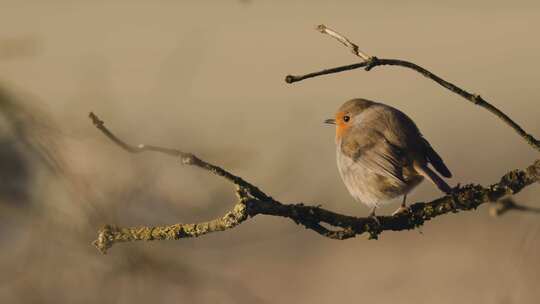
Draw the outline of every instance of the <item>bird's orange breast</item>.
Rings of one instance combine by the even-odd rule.
[[[336,115],[335,119],[336,123],[336,140],[339,141],[346,132],[350,129],[351,123],[349,122],[344,122],[343,118],[345,114],[344,112],[337,112]]]

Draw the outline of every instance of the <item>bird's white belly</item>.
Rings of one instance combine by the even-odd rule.
[[[387,203],[392,199],[407,193],[411,188],[405,183],[397,181],[393,178],[388,177],[374,172],[369,168],[363,165],[361,161],[356,161],[341,153],[338,149],[337,158],[337,164],[341,177],[349,192],[354,199],[364,204],[370,208],[378,207]]]

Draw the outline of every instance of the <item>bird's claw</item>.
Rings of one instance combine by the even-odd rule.
[[[377,226],[381,226],[380,220],[378,218],[374,213],[371,214],[367,217],[372,220]]]
[[[410,207],[406,206],[401,206],[391,214],[395,217],[400,215],[402,214],[405,214],[410,213],[411,210]]]

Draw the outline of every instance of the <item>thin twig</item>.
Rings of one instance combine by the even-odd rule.
[[[184,152],[180,150],[148,145],[140,144],[136,146],[131,145],[120,139],[104,126],[104,122],[96,115],[90,111],[89,116],[93,123],[105,136],[126,151],[131,153],[152,152],[157,152],[176,157],[180,157],[182,164],[195,166],[208,171],[215,175],[223,177],[234,184],[248,191],[253,196],[259,199],[266,200],[271,198],[258,188],[240,177],[233,174],[218,166],[209,163],[202,160],[193,154]]]
[[[354,49],[359,48],[344,36],[335,31],[330,29],[323,25],[319,25],[317,29],[322,33],[332,36],[345,45],[361,58],[364,60],[363,62],[327,69],[320,71],[297,76],[291,75],[287,75],[285,79],[286,83],[295,83],[307,79],[324,75],[332,74],[364,67],[367,72],[375,67],[387,65],[404,67],[415,71],[421,74],[425,77],[434,81],[445,88],[469,101],[474,104],[479,106],[487,110],[496,116],[509,126],[525,140],[530,145],[538,151],[540,151],[540,141],[528,133],[508,116],[496,107],[477,94],[470,93],[454,84],[445,80],[422,67],[414,63],[408,61],[396,59],[380,59],[374,56],[369,56],[363,53],[355,53]],[[319,28],[325,29],[320,31]]]
[[[536,213],[540,213],[540,208],[537,208],[526,206],[521,205],[515,202],[513,198],[509,197],[498,201],[491,203],[490,210],[489,208],[490,215],[495,217],[500,216],[509,211],[516,211]]]
[[[316,30],[324,34],[326,34],[334,38],[351,50],[352,53],[361,58],[365,61],[369,60],[372,57],[361,51],[357,45],[352,42],[347,38],[341,34],[334,30],[324,25],[325,24],[321,24],[316,27]]]
[[[117,137],[105,127],[103,122],[91,112],[90,117],[96,127],[102,131],[110,140],[128,152],[137,153],[144,151],[153,151],[187,158],[183,163],[196,166],[224,178],[237,186],[237,193],[238,200],[230,211],[221,217],[207,222],[187,224],[181,223],[167,226],[149,227],[144,226],[123,228],[111,225],[107,225],[99,231],[97,240],[93,244],[104,254],[114,243],[143,240],[176,240],[184,238],[197,237],[205,234],[227,230],[235,227],[250,218],[260,214],[288,218],[296,223],[325,237],[338,240],[343,240],[365,233],[375,240],[382,231],[397,231],[413,229],[423,225],[426,221],[443,214],[475,209],[480,205],[487,202],[497,200],[520,191],[525,187],[540,180],[540,159],[524,170],[515,170],[504,175],[498,183],[485,187],[477,185],[469,185],[459,188],[451,195],[442,197],[427,203],[420,202],[411,205],[409,212],[400,214],[396,216],[378,216],[376,220],[372,218],[362,218],[339,214],[322,208],[318,206],[311,206],[300,203],[292,204],[285,204],[273,199],[248,182],[214,165],[208,163],[190,154],[178,150],[152,146],[132,146]],[[335,229],[324,228],[323,223],[335,227]]]

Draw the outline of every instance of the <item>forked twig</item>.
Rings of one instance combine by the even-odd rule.
[[[518,211],[525,212],[540,213],[540,208],[537,208],[526,206],[521,205],[515,202],[513,198],[508,197],[492,203],[489,210],[491,216],[497,217],[502,215],[509,211]]]
[[[332,74],[355,69],[364,68],[367,72],[378,66],[390,65],[391,66],[399,66],[414,70],[425,77],[434,81],[445,88],[469,101],[474,104],[479,106],[487,110],[496,116],[509,126],[525,140],[530,145],[538,151],[540,151],[540,141],[528,133],[508,116],[496,107],[477,94],[470,93],[454,84],[445,80],[424,68],[414,63],[408,61],[396,59],[380,59],[374,56],[370,56],[362,52],[358,51],[358,46],[350,41],[350,40],[336,31],[329,28],[324,25],[318,25],[317,30],[322,33],[330,35],[346,46],[357,56],[364,60],[361,62],[332,68],[297,76],[291,75],[287,75],[285,79],[286,83],[295,83],[307,79],[325,75]]]
[[[352,53],[361,58],[365,61],[369,60],[371,57],[365,53],[361,51],[357,45],[352,42],[347,38],[333,29],[329,28],[323,24],[319,24],[316,28],[319,32],[329,35],[337,40],[351,50]]]
[[[128,144],[116,136],[106,128],[103,121],[92,112],[90,112],[89,117],[97,128],[107,137],[116,144],[126,151],[132,153],[139,153],[148,151],[161,153],[176,157],[180,157],[182,164],[195,166],[208,171],[213,174],[224,178],[241,188],[246,190],[249,194],[258,199],[266,200],[271,198],[255,186],[249,183],[240,177],[232,174],[220,167],[206,162],[200,159],[193,154],[184,152],[177,149],[173,149],[141,144],[135,146]]]

